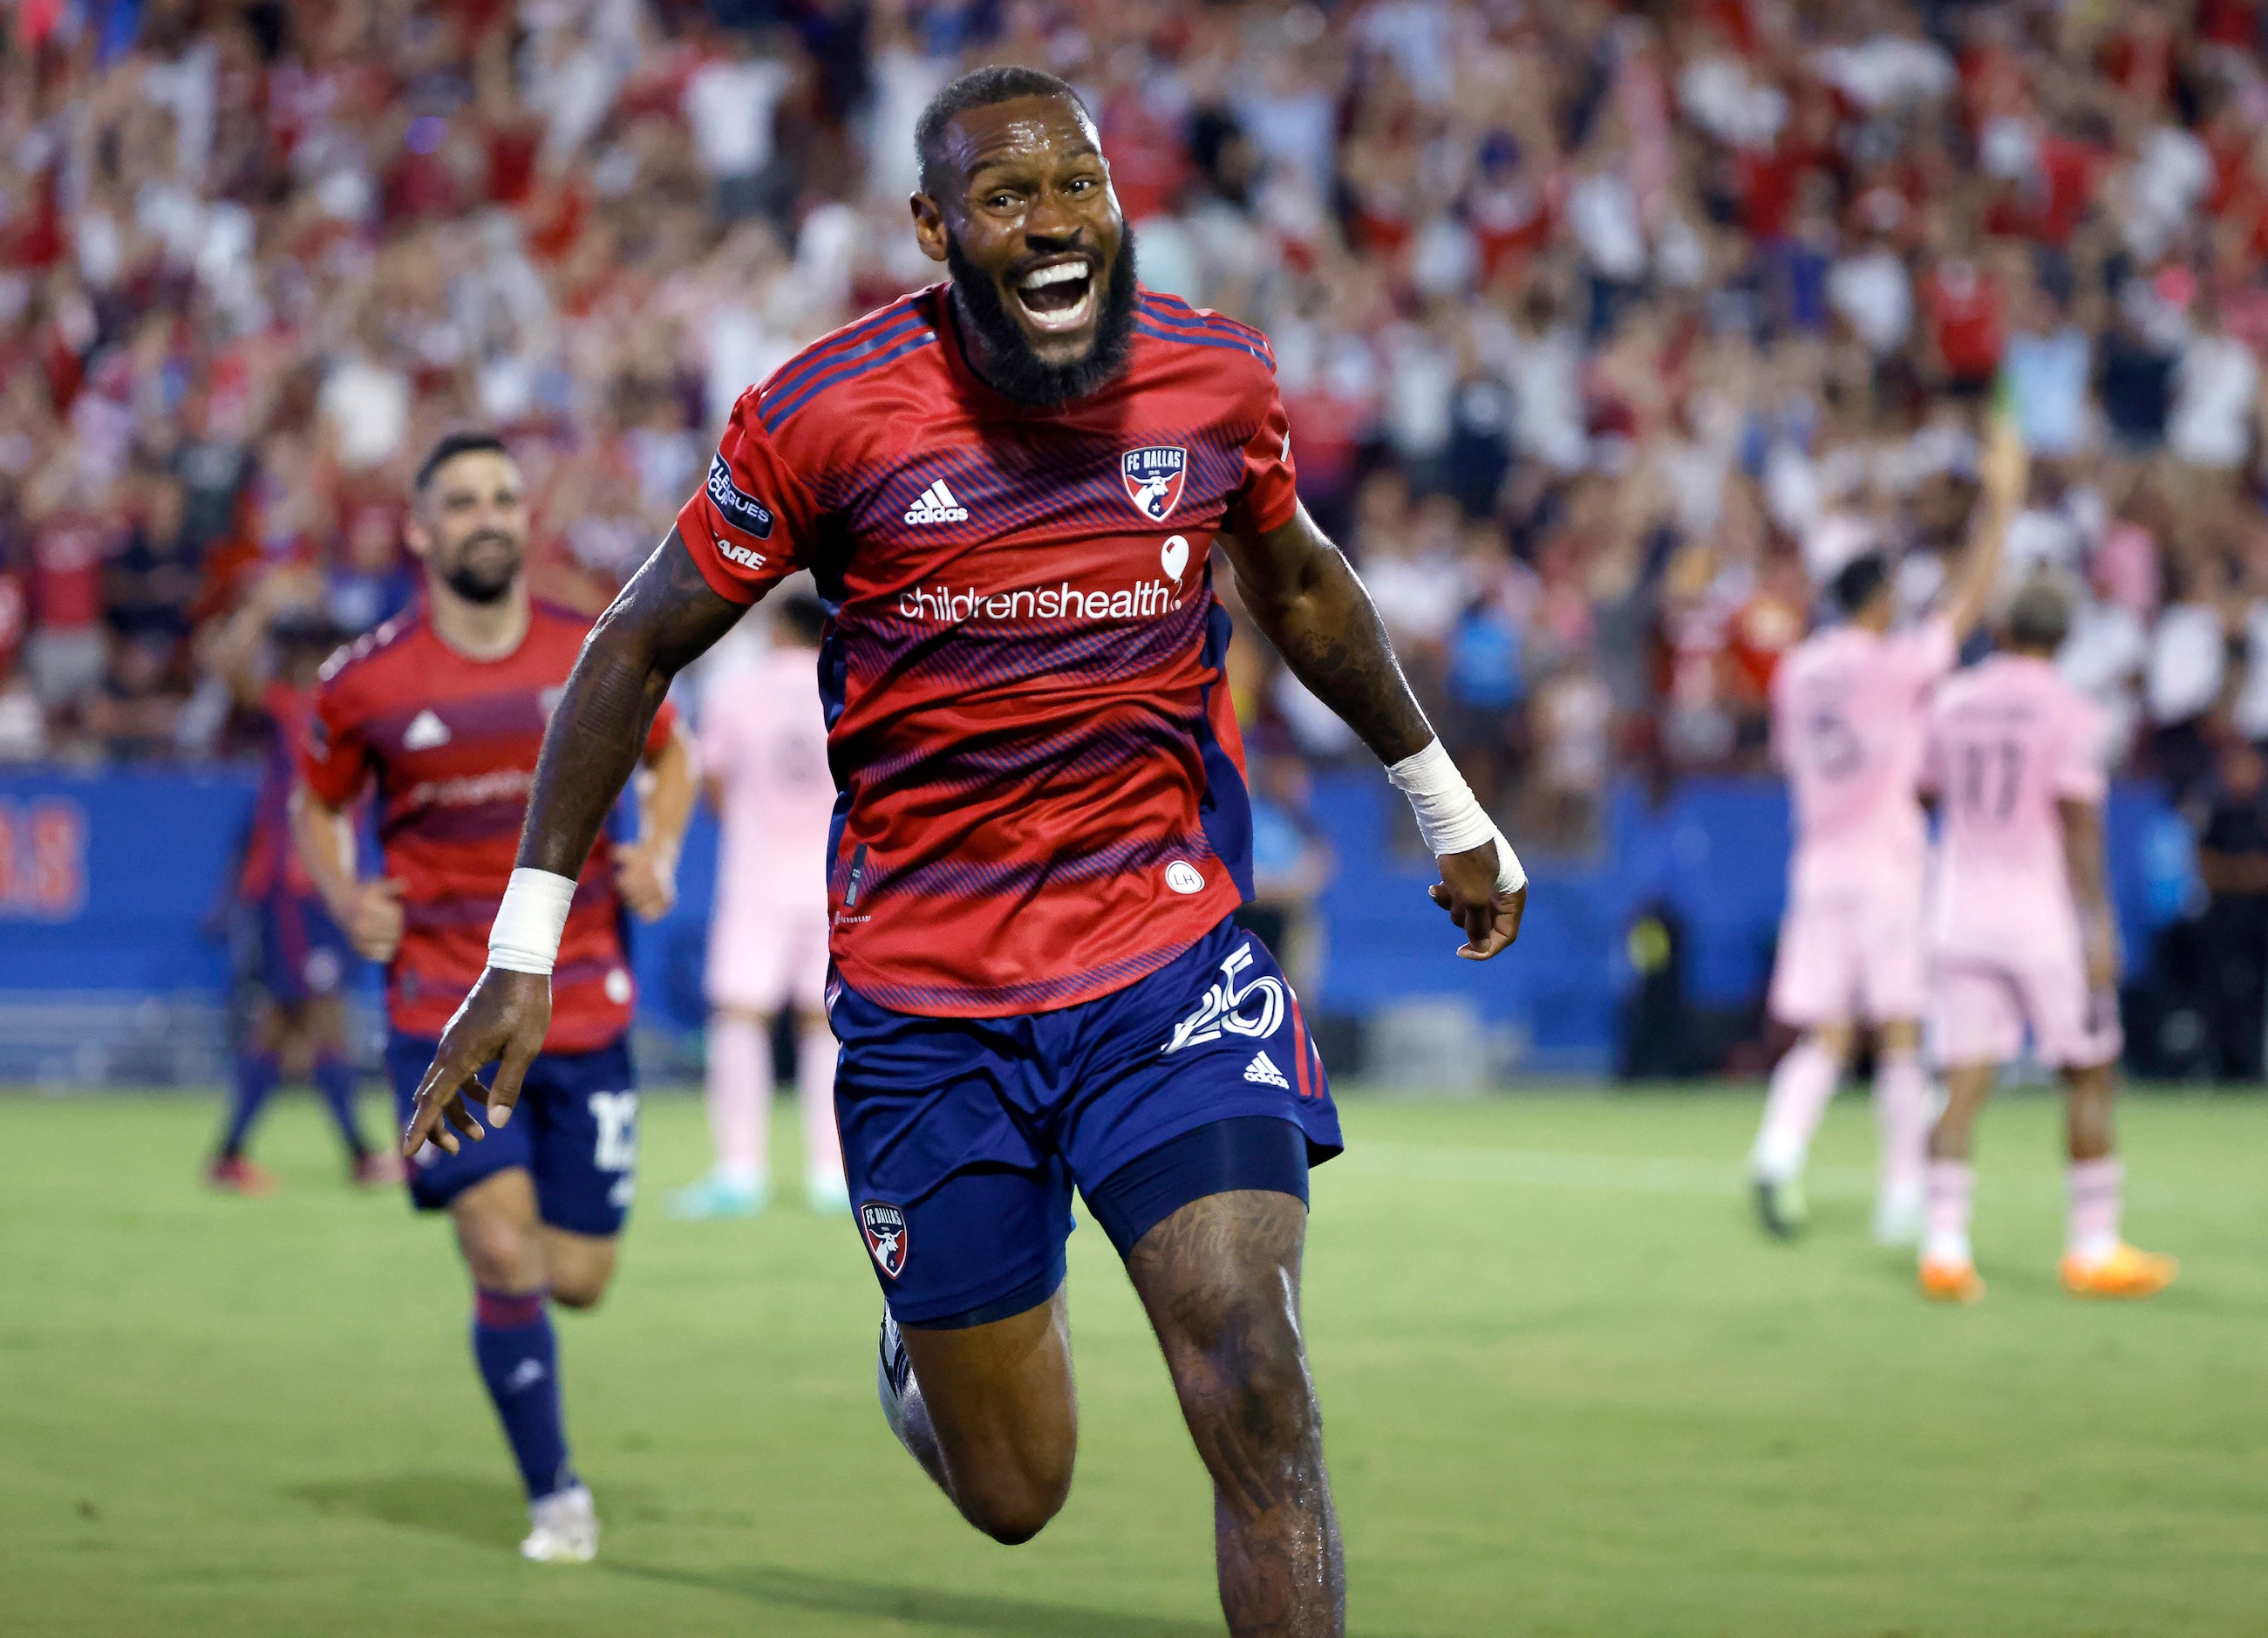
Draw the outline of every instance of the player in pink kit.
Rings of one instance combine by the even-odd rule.
[[[1803,1033],[1777,1066],[1750,1161],[1755,1200],[1764,1228],[1782,1238],[1796,1233],[1808,1215],[1801,1179],[1810,1142],[1851,1055],[1858,1022],[1874,1028],[1881,1169],[1874,1232],[1885,1243],[1910,1243],[1920,1232],[1928,1092],[1918,1048],[1925,995],[1922,915],[1927,833],[1917,793],[1930,690],[1955,664],[1961,642],[1980,618],[1998,570],[2002,541],[2024,491],[2028,461],[2014,432],[2004,424],[1994,430],[1983,459],[1981,506],[1940,609],[1911,630],[1892,632],[1896,605],[1888,560],[1871,551],[1844,567],[1833,587],[1847,623],[1809,638],[1782,661],[1772,681],[1772,748],[1791,786],[1796,840],[1770,1003],[1773,1017]]]
[[[1935,1301],[1976,1302],[1984,1295],[1970,1246],[1971,1128],[1999,1066],[2017,1055],[2029,1022],[2040,1059],[2061,1069],[2068,1097],[2069,1214],[2061,1280],[2075,1295],[2139,1298],[2161,1290],[2177,1273],[2174,1259],[2134,1250],[2119,1237],[2123,1168],[2112,1155],[2113,1069],[2123,1046],[2116,1002],[2119,954],[2103,865],[2102,727],[2096,709],[2060,678],[2051,661],[2069,627],[2070,600],[2059,584],[2042,577],[2022,587],[2011,606],[2002,653],[1943,685],[1932,712],[1925,779],[1941,813],[1940,866],[1933,919],[1934,1044],[1950,1098],[1929,1140],[1928,1228],[1919,1264],[1922,1291]]]
[[[704,697],[700,746],[706,788],[722,819],[718,885],[708,955],[708,1105],[717,1165],[710,1177],[672,1197],[671,1214],[682,1217],[748,1215],[762,1210],[769,1196],[767,1154],[772,1085],[770,1023],[778,1013],[792,1005],[799,1026],[797,1076],[806,1147],[805,1192],[814,1210],[832,1214],[850,1210],[833,1099],[836,1045],[823,1013],[829,924],[826,873],[828,840],[836,795],[827,757],[827,722],[816,671],[826,609],[808,594],[781,599],[774,646],[760,662],[719,683]]]

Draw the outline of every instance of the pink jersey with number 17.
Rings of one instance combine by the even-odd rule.
[[[1957,662],[1957,644],[1949,621],[1934,616],[1910,631],[1882,634],[1848,625],[1819,633],[1801,643],[1777,668],[1771,688],[1773,752],[1790,784],[1796,834],[1789,887],[1793,899],[1881,890],[1918,893],[1926,852],[1926,831],[1918,797],[1931,688]]]
[[[1998,654],[1945,684],[1932,709],[1924,786],[1936,793],[1941,822],[1935,941],[1941,953],[2007,957],[2066,947],[2079,934],[2058,804],[2066,800],[2100,805],[2108,782],[2100,757],[2101,722],[2096,707],[2062,679],[2051,661],[2028,655]]]

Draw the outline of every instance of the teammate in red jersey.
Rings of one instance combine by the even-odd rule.
[[[1250,810],[1222,666],[1230,623],[1212,594],[1211,547],[1224,547],[1247,608],[1303,682],[1351,723],[1410,796],[1443,880],[1432,890],[1484,959],[1513,942],[1526,899],[1519,865],[1438,744],[1356,576],[1297,503],[1290,434],[1259,333],[1137,286],[1132,248],[1091,120],[1068,85],[1032,70],[989,68],[946,87],[922,118],[916,237],[953,277],[821,341],[740,400],[703,491],[593,633],[549,733],[513,882],[490,933],[490,965],[445,1037],[406,1139],[454,1145],[510,1117],[549,1011],[545,978],[568,886],[673,675],[787,572],[809,566],[832,610],[818,666],[839,798],[828,858],[838,1110],[851,1199],[887,1302],[877,1385],[893,1430],[973,1524],[1005,1543],[1036,1534],[1068,1494],[1076,1426],[1063,1278],[1074,1184],[1128,1263],[1213,1483],[1220,1593],[1233,1633],[1315,1635],[1344,1632],[1344,1568],[1298,1312],[1308,1168],[1341,1141],[1322,1067],[1275,958],[1230,917],[1250,891]],[[472,1075],[501,1056],[492,1091]]]
[[[242,968],[250,1000],[236,1048],[232,1097],[223,1138],[207,1174],[215,1187],[251,1195],[273,1190],[274,1179],[246,1155],[251,1133],[269,1097],[286,1074],[306,1075],[323,1098],[348,1148],[351,1177],[364,1187],[392,1183],[401,1173],[395,1155],[369,1150],[358,1127],[344,992],[352,952],[291,845],[288,819],[291,795],[306,741],[319,668],[344,635],[313,603],[320,586],[304,574],[281,570],[265,577],[217,635],[208,660],[242,706],[265,715],[271,729],[236,892],[249,945]]]
[[[404,1118],[438,1037],[484,967],[483,933],[504,892],[546,727],[588,629],[583,618],[531,601],[521,571],[528,513],[519,469],[496,439],[462,433],[443,440],[419,469],[409,537],[426,572],[424,604],[363,638],[326,667],[292,818],[298,846],[330,909],[363,955],[388,963],[390,1029],[387,1063]],[[571,869],[552,1017],[531,1039],[523,1124],[479,1149],[417,1148],[409,1184],[419,1209],[449,1211],[475,1287],[473,1351],[526,1485],[534,1526],[521,1549],[531,1559],[588,1560],[598,1537],[592,1502],[568,1459],[548,1299],[578,1309],[594,1306],[608,1284],[635,1179],[637,1092],[626,1043],[635,994],[620,930],[623,908],[652,920],[673,900],[674,861],[694,793],[691,761],[666,704],[652,713],[633,751],[651,769],[635,842],[591,837]],[[343,814],[372,785],[377,792],[383,877],[357,877]]]

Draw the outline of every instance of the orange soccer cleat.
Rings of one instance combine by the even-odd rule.
[[[2153,1295],[2172,1283],[2178,1273],[2178,1261],[2169,1256],[2148,1253],[2123,1242],[2100,1258],[2085,1261],[2067,1253],[2060,1263],[2059,1275],[2065,1288],[2077,1296],[2133,1300]]]
[[[1971,1262],[1925,1258],[1919,1265],[1918,1280],[1923,1295],[1933,1302],[1973,1304],[1982,1300],[1986,1289]]]

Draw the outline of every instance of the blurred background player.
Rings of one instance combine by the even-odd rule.
[[[393,1153],[373,1154],[360,1134],[344,993],[353,952],[291,843],[289,807],[297,766],[305,751],[319,670],[344,635],[319,607],[320,587],[312,576],[284,571],[268,574],[216,637],[208,659],[241,707],[265,718],[269,733],[248,839],[237,887],[245,932],[245,1004],[235,1045],[232,1095],[225,1129],[208,1175],[214,1186],[248,1194],[271,1192],[275,1179],[244,1154],[253,1126],[285,1074],[309,1079],[322,1098],[348,1147],[352,1180],[364,1186],[389,1184],[401,1175]]]
[[[1922,1291],[1935,1301],[1976,1302],[1984,1294],[1970,1244],[1972,1128],[1998,1066],[2017,1056],[2029,1022],[2039,1058],[2061,1070],[2067,1095],[2068,1220],[2061,1280],[2074,1295],[2134,1298],[2155,1294],[2176,1277],[2176,1261],[2131,1248],[2119,1236],[2124,1167],[2113,1156],[2114,1070],[2124,1044],[2117,1013],[2118,941],[2105,882],[2102,810],[2107,791],[2100,711],[2059,676],[2052,661],[2070,627],[2071,597],[2058,580],[2038,576],[2021,588],[2009,609],[2003,652],[1943,685],[1931,716],[1926,778],[1942,818],[1934,924],[1933,1038],[1949,1100],[1929,1140],[1928,1223],[1918,1269]]]
[[[326,669],[292,815],[295,837],[323,897],[361,954],[389,964],[388,1070],[404,1112],[438,1037],[487,961],[486,929],[506,884],[543,731],[587,630],[585,620],[532,601],[522,575],[528,512],[521,472],[497,439],[478,433],[444,438],[417,471],[408,535],[425,569],[423,605],[363,638]],[[673,902],[674,860],[694,795],[689,756],[666,702],[644,731],[638,841],[597,840],[560,910],[565,928],[552,985],[553,1022],[529,1074],[520,1121],[468,1147],[452,1135],[417,1152],[409,1186],[419,1210],[448,1210],[475,1288],[473,1352],[526,1486],[534,1526],[520,1549],[529,1559],[585,1561],[594,1554],[599,1525],[568,1455],[548,1301],[586,1310],[605,1293],[635,1183],[637,1095],[627,1039],[636,995],[621,933],[623,908],[652,920]],[[357,879],[345,815],[364,789],[377,789],[384,879]]]
[[[816,673],[827,611],[816,597],[805,594],[783,599],[772,626],[773,646],[756,663],[720,681],[705,696],[699,749],[705,790],[721,818],[718,875],[708,953],[708,1107],[716,1160],[712,1174],[672,1197],[671,1213],[684,1217],[755,1214],[768,1202],[773,1021],[784,1008],[794,1008],[799,1096],[806,1145],[805,1187],[812,1209],[830,1214],[850,1210],[833,1097],[836,1049],[822,1006],[828,964],[827,842],[836,795],[827,753],[827,723]]]
[[[1952,572],[1942,606],[1911,630],[1892,632],[1897,605],[1889,562],[1877,550],[1859,554],[1834,578],[1833,594],[1845,623],[1806,639],[1779,666],[1771,685],[1773,754],[1789,778],[1796,842],[1790,865],[1788,900],[1770,992],[1771,1015],[1802,1034],[1777,1066],[1750,1158],[1754,1197],[1764,1228],[1778,1236],[1795,1233],[1808,1215],[1801,1182],[1809,1144],[1850,1058],[1859,1022],[1874,1029],[1881,1169],[1874,1234],[1883,1243],[1911,1243],[1920,1229],[1928,1090],[1918,1049],[1925,987],[1922,920],[1926,833],[1917,792],[1930,689],[1955,665],[1961,644],[1980,618],[1997,574],[2002,543],[2026,489],[2028,461],[2014,428],[2002,417],[1992,428],[1979,467],[1982,491],[1968,542]]]

